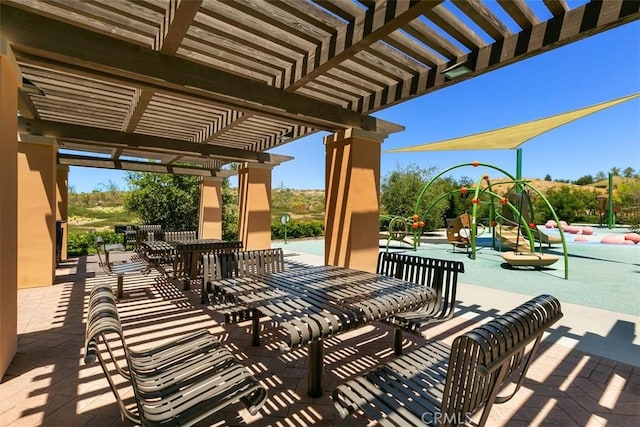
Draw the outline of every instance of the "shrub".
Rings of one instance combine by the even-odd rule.
[[[287,238],[295,238],[316,237],[324,235],[324,223],[320,221],[306,221],[304,222],[289,222],[287,225]],[[285,235],[285,228],[283,224],[275,222],[271,224],[271,229],[272,239],[284,239]]]
[[[96,236],[101,236],[105,241],[105,243],[122,243],[121,235],[117,234],[114,231],[108,230],[96,232],[77,232],[69,233],[67,244],[67,252],[69,257],[74,257],[91,254],[95,253],[94,243]]]

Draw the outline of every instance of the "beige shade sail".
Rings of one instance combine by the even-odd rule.
[[[639,97],[640,93],[635,94],[580,109],[516,125],[451,139],[408,147],[394,149],[385,151],[385,153],[411,152],[422,151],[489,150],[515,149],[526,142],[539,135],[586,116],[633,99]]]

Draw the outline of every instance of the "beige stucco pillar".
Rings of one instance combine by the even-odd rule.
[[[67,241],[68,223],[67,225],[68,217],[68,181],[69,165],[57,165],[56,174],[56,221],[62,221],[62,233],[63,231],[62,239],[61,260],[67,260]]]
[[[259,163],[245,163],[239,171],[239,240],[243,241],[245,250],[267,249],[271,247],[271,178],[273,166]]]
[[[222,186],[223,178],[219,177],[204,177],[200,184],[200,199],[198,221],[198,234],[199,238],[212,239],[222,239]]]
[[[17,349],[17,144],[17,133],[18,87],[21,80],[21,75],[10,49],[5,39],[0,38],[0,182],[0,335],[0,378],[4,375]]]
[[[56,188],[56,155],[57,147],[55,141],[47,138],[29,138],[31,142],[22,141],[18,146],[18,288],[26,288],[52,285],[55,277]]]
[[[378,235],[379,225],[379,195],[381,144],[385,136],[357,129],[347,129],[324,138],[326,157],[326,174],[325,189],[326,193],[325,222],[325,264],[330,265],[342,266],[371,272],[375,272],[379,245]]]

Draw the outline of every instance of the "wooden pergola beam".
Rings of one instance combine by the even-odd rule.
[[[155,49],[163,54],[172,55],[176,53],[184,38],[192,22],[202,3],[202,0],[192,0],[186,1],[170,0],[160,30],[156,36],[155,43]]]
[[[92,70],[117,78],[124,77],[137,88],[152,87],[166,88],[175,92],[195,94],[229,108],[275,117],[287,121],[293,120],[318,129],[335,130],[352,127],[373,130],[375,119],[354,111],[292,92],[284,92],[277,88],[221,70],[217,70],[185,59],[164,55],[153,50],[22,10],[0,4],[0,12],[3,17],[3,32],[9,40],[18,58],[22,52],[34,56],[75,66],[81,69]]]
[[[193,165],[179,165],[156,163],[140,161],[96,157],[62,153],[58,153],[57,160],[59,164],[64,165],[85,167],[100,168],[141,172],[163,173],[202,176],[212,177],[219,176],[230,176],[222,171],[213,170]]]
[[[69,140],[90,145],[98,145],[106,147],[127,149],[161,153],[167,152],[192,156],[196,155],[205,158],[222,159],[227,161],[271,163],[274,159],[282,157],[272,154],[227,147],[196,143],[188,141],[138,134],[131,134],[124,132],[51,121],[30,119],[19,117],[18,122],[18,130],[20,134],[37,135],[64,140]]]

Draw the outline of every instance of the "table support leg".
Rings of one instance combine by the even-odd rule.
[[[402,343],[402,330],[398,328],[395,328],[394,333],[394,354],[398,356],[402,355],[403,350]]]
[[[252,315],[252,345],[255,346],[259,346],[260,344],[260,314],[257,310],[253,310]]]
[[[123,275],[118,275],[117,278],[117,298],[120,299],[118,300],[123,299]]]
[[[191,257],[189,265],[189,278],[193,279],[197,277],[199,272],[199,264],[201,253],[200,251],[195,250],[191,253]]]
[[[321,397],[323,394],[323,373],[324,369],[323,364],[323,340],[319,340],[313,342],[308,345],[308,395],[311,397]]]

